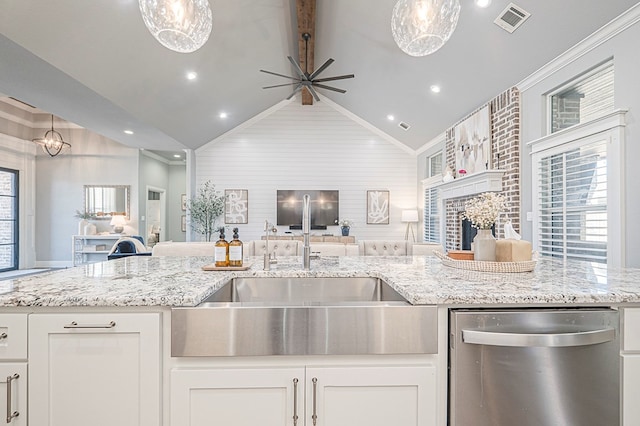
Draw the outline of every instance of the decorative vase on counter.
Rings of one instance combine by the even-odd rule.
[[[491,229],[478,229],[473,241],[474,260],[479,261],[496,261],[495,251],[496,253],[496,241]]]
[[[87,222],[87,223],[84,228],[82,236],[83,235],[89,236],[92,235],[96,235],[97,233],[97,226],[92,223]]]
[[[349,226],[342,226],[341,228],[342,236],[349,236],[349,232],[350,228]]]

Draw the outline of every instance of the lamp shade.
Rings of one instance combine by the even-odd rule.
[[[113,215],[110,222],[110,225],[114,227],[114,232],[118,233],[122,233],[126,224],[126,217],[122,215]]]
[[[418,212],[417,210],[404,210],[402,211],[401,222],[417,223],[419,221]]]
[[[457,25],[460,12],[460,5],[459,0],[399,0],[393,8],[391,23],[393,38],[402,51],[411,56],[426,56],[438,50],[446,43],[453,33]]]
[[[205,44],[211,34],[212,26],[212,12],[208,0],[139,0],[139,6],[145,25],[151,33],[162,45],[171,50],[182,53],[189,53],[197,50]]]

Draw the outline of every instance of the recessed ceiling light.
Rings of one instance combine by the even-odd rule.
[[[387,114],[387,119],[390,121],[394,121],[395,119],[394,115],[390,114],[388,116]]]
[[[187,72],[186,76],[188,80],[193,80],[197,78],[197,73],[192,71],[188,72]]]
[[[476,7],[477,6],[481,8],[485,8],[487,7],[491,4],[491,0],[475,0]]]
[[[436,85],[432,85],[431,87],[430,85],[430,90],[434,93],[440,93],[441,91],[441,90],[440,86]]]
[[[181,158],[181,155],[179,154],[174,154],[173,157],[176,158]]]
[[[129,135],[133,135],[135,133],[131,130],[124,130],[124,133]]]
[[[228,114],[226,112],[222,112],[220,113],[219,114],[219,118],[224,119],[228,117]]]

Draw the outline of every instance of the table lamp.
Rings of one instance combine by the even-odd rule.
[[[126,224],[126,220],[125,216],[121,215],[113,215],[110,224],[113,228],[114,233],[122,233]]]

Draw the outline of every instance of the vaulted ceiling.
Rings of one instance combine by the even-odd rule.
[[[259,72],[260,68],[292,76],[293,69],[286,57],[298,58],[299,43],[295,0],[240,0],[211,2],[214,29],[208,42],[200,50],[186,55],[165,49],[148,32],[142,20],[137,0],[48,1],[36,0],[3,0],[0,4],[0,93],[14,97],[129,146],[160,150],[198,148],[286,98],[292,88],[261,89],[265,86],[283,83],[278,77]],[[344,94],[325,91],[321,94],[416,150],[474,109],[523,79],[634,5],[636,0],[568,0],[556,1],[516,0],[516,4],[532,14],[530,18],[511,35],[493,22],[510,1],[494,0],[487,9],[477,8],[472,0],[462,0],[458,27],[443,48],[426,57],[409,57],[396,46],[391,34],[390,19],[395,0],[317,0],[314,45],[316,67],[330,57],[336,60],[325,72],[326,76],[355,73],[355,78],[332,83],[348,91]],[[407,132],[397,126],[400,120],[412,126]],[[198,72],[195,81],[185,78],[188,71]],[[431,93],[430,85],[440,85],[441,93]],[[124,129],[134,130],[134,135],[123,134]],[[396,116],[394,123],[386,118],[388,114]]]

